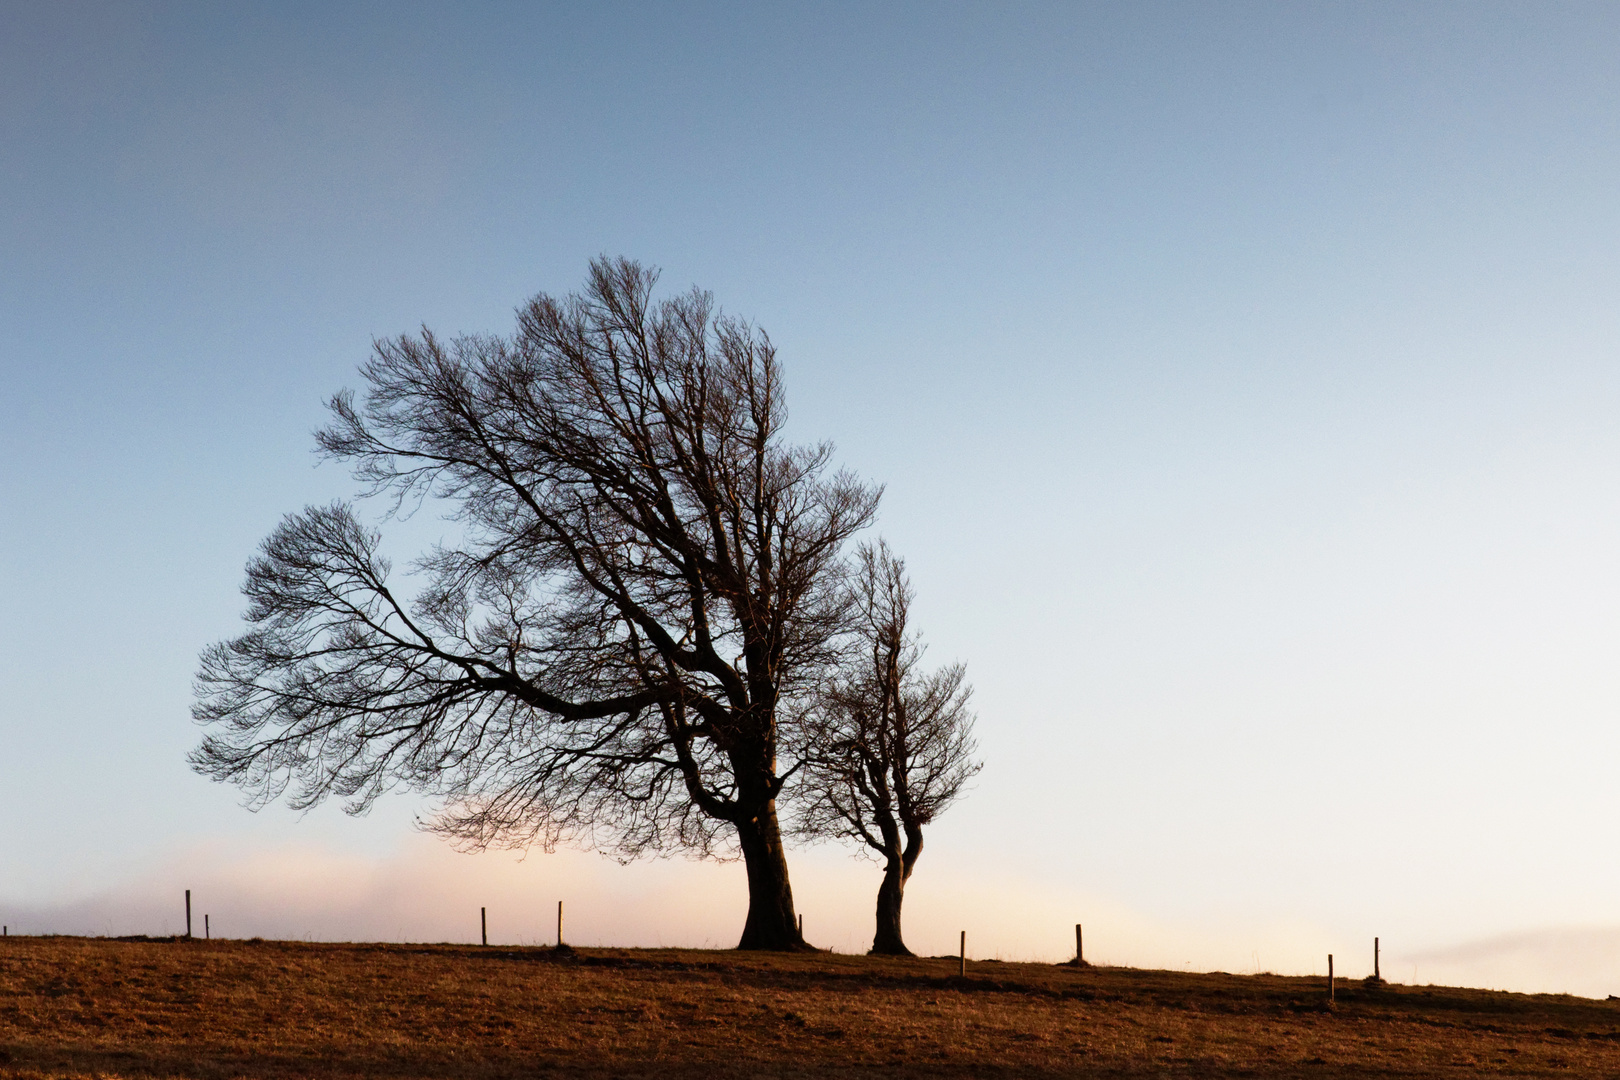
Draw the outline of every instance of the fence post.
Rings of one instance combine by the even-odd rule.
[[[1375,946],[1374,951],[1375,963],[1374,978],[1375,982],[1381,982],[1379,938],[1375,936],[1374,943]]]
[[[191,890],[187,889],[185,892],[185,909],[186,931],[185,935],[187,939],[193,938],[192,927]]]
[[[1083,947],[1082,924],[1078,923],[1075,926],[1076,948],[1076,966],[1084,966],[1083,953]]]
[[[488,946],[487,933],[487,908],[481,906],[480,910],[481,932],[481,942],[483,946]]]
[[[563,901],[559,899],[557,911],[557,946],[560,948],[563,944]]]
[[[204,920],[205,918],[205,940],[211,940],[210,921],[209,914],[205,913]]]
[[[959,977],[965,977],[965,945],[966,933],[963,929],[960,936],[959,971]]]
[[[1335,995],[1334,982],[1334,965],[1333,954],[1328,954],[1328,986],[1330,1003],[1334,1000]]]

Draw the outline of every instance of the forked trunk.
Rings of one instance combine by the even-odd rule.
[[[749,908],[739,949],[752,950],[800,951],[808,949],[797,928],[787,864],[774,804],[770,802],[753,820],[738,824],[739,839],[748,876]]]
[[[899,861],[891,859],[888,863],[877,897],[876,928],[875,940],[871,950],[872,954],[907,956],[914,955],[903,942],[901,917],[906,876]]]

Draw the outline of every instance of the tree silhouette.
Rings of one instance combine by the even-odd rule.
[[[923,848],[923,828],[961,796],[967,781],[979,772],[964,665],[954,664],[926,673],[919,665],[925,649],[907,626],[914,593],[901,560],[881,541],[861,547],[852,589],[854,643],[843,664],[825,684],[806,732],[808,765],[796,828],[804,836],[841,836],[865,845],[884,861],[884,874],[877,899],[873,953],[911,955],[902,937],[903,893]]]
[[[469,846],[580,843],[628,856],[665,849],[743,857],[750,901],[740,948],[801,948],[775,800],[795,766],[779,767],[779,748],[811,741],[780,726],[801,723],[836,651],[849,612],[843,544],[872,519],[881,491],[829,466],[832,447],[785,444],[782,376],[769,337],[748,323],[718,314],[707,292],[652,302],[656,273],[627,259],[593,261],[585,291],[559,300],[542,294],[520,309],[513,337],[412,335],[378,342],[363,369],[364,399],[340,392],[317,442],[327,457],[350,464],[365,496],[383,499],[384,520],[428,503],[445,506],[460,535],[414,560],[418,586],[409,599],[392,586],[379,532],[362,524],[351,504],[308,508],[283,520],[247,568],[248,631],[203,652],[194,715],[208,730],[190,760],[201,773],[243,786],[258,805],[286,794],[297,808],[335,794],[355,813],[401,784],[439,797],[431,827]]]

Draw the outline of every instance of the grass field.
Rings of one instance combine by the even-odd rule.
[[[0,1077],[415,1077],[606,1076],[684,1077],[1025,1076],[1620,1076],[1620,1003],[1433,987],[1339,985],[1337,1003],[1328,1007],[1323,979],[970,962],[967,979],[957,978],[955,960],[893,960],[831,954],[769,955],[711,951],[516,948],[11,937],[0,942]]]

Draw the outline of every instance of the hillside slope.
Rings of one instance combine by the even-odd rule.
[[[572,950],[258,942],[10,937],[0,942],[0,1077],[130,1077],[861,1076],[1299,1076],[1620,1075],[1620,1003],[1442,988],[1341,984],[1331,1010],[1320,979],[976,962],[960,980],[954,960],[896,960],[826,954],[784,956],[684,950]]]

